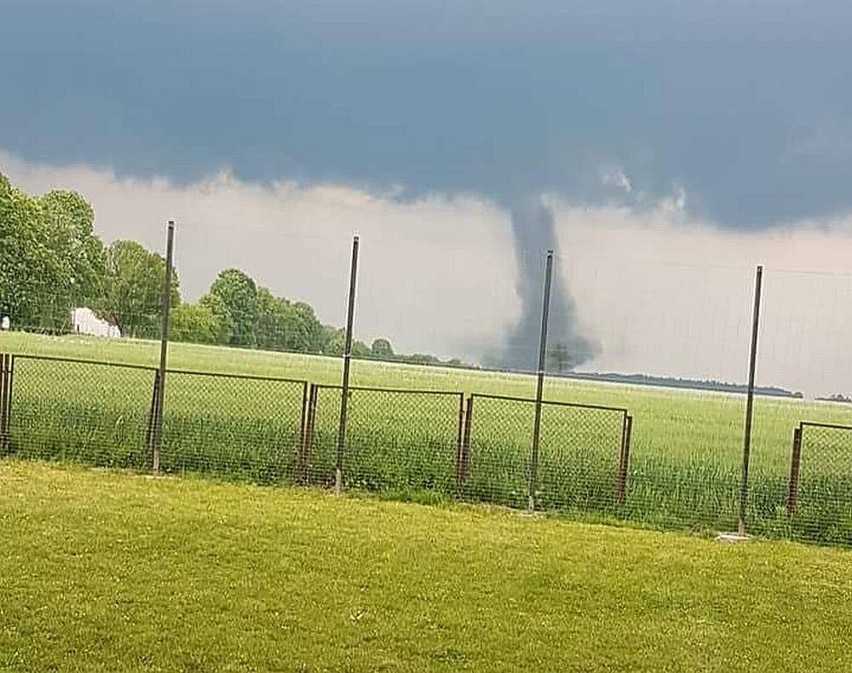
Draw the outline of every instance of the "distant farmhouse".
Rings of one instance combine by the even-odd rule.
[[[119,327],[107,321],[100,318],[89,308],[75,308],[72,312],[72,317],[73,331],[78,334],[82,334],[112,338],[121,338],[121,333]]]

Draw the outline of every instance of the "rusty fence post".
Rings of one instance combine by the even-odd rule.
[[[464,428],[461,455],[461,479],[463,484],[466,480],[469,472],[470,455],[471,435],[473,422],[474,402],[474,395],[470,395],[467,401],[465,412]]]
[[[7,386],[6,382],[7,378],[7,361],[8,355],[4,353],[0,353],[0,453],[5,454],[7,445],[6,432],[6,390]]]
[[[319,386],[314,384],[310,384],[307,400],[307,405],[305,417],[305,423],[299,459],[299,470],[302,483],[306,485],[310,482],[310,462],[312,451],[314,438],[316,411],[318,398]]]
[[[463,483],[464,477],[463,469],[464,453],[465,423],[466,414],[464,394],[461,392],[459,402],[458,426],[457,439],[457,453],[456,460],[457,486],[461,487]]]
[[[298,447],[300,450],[304,443],[308,399],[309,389],[309,383],[305,381],[302,388],[302,399],[300,421],[300,429]]]
[[[295,465],[295,469],[294,480],[299,483],[301,479],[302,461],[302,457],[305,440],[306,424],[309,389],[309,384],[306,380],[302,387],[302,399],[300,413],[300,420],[299,433],[294,452],[293,458]]]
[[[616,499],[619,504],[623,504],[626,499],[626,495],[630,453],[633,417],[625,413],[622,432],[622,440],[619,464],[619,469],[616,490]]]
[[[9,368],[7,380],[7,393],[6,402],[7,406],[6,421],[6,433],[11,447],[11,432],[13,412],[14,386],[16,367],[16,355],[12,354],[9,360]]]
[[[12,380],[12,376],[14,360],[14,356],[7,354],[0,354],[0,454],[4,455],[8,452],[10,443]]]
[[[154,445],[154,429],[157,422],[157,417],[159,405],[158,401],[160,388],[159,381],[160,374],[159,370],[154,370],[154,376],[150,408],[149,409],[148,424],[146,436],[146,447],[149,459],[153,461]]]
[[[803,430],[803,426],[801,425],[794,429],[790,476],[788,488],[787,509],[788,515],[792,516],[796,512],[801,460],[801,450]]]

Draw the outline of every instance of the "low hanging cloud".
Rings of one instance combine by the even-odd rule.
[[[177,224],[175,259],[185,300],[194,300],[204,293],[220,270],[232,266],[243,269],[278,295],[311,303],[323,321],[340,326],[345,320],[352,237],[357,234],[362,239],[356,332],[364,341],[386,335],[400,351],[433,353],[447,357],[477,358],[516,319],[509,218],[495,207],[479,199],[431,197],[408,203],[343,185],[325,184],[304,186],[286,181],[261,185],[243,183],[225,171],[193,184],[177,185],[163,179],[118,178],[112,171],[80,166],[57,167],[30,164],[6,153],[0,156],[0,168],[16,185],[35,194],[59,187],[78,190],[92,203],[96,213],[95,230],[106,241],[132,237],[155,251],[164,248],[166,220],[174,219]]]
[[[400,351],[420,351],[477,361],[499,350],[521,315],[517,263],[509,213],[478,195],[452,197],[436,194],[411,201],[342,184],[247,183],[224,171],[192,184],[175,184],[167,180],[117,177],[112,171],[85,166],[36,165],[7,153],[0,153],[0,170],[24,190],[38,193],[54,188],[78,189],[95,206],[97,231],[104,239],[135,238],[154,250],[162,248],[168,218],[178,222],[176,257],[184,297],[192,301],[205,291],[220,268],[239,266],[277,294],[313,303],[324,322],[343,323],[352,235],[359,234],[363,241],[357,325],[359,339],[388,336]],[[733,232],[689,215],[687,193],[677,188],[669,198],[639,207],[579,207],[554,195],[543,198],[553,215],[561,270],[575,301],[577,328],[599,346],[597,355],[582,369],[740,381],[746,380],[755,265],[766,265],[758,382],[804,391],[810,395],[852,391],[852,365],[847,348],[852,339],[852,276],[847,272],[852,246],[852,217],[783,223],[759,231]]]
[[[784,223],[758,232],[730,231],[688,216],[683,210],[686,194],[678,189],[674,196],[643,212],[626,208],[577,208],[556,199],[551,200],[560,233],[563,271],[576,296],[580,322],[600,343],[600,354],[588,368],[622,372],[649,372],[692,378],[744,381],[747,376],[756,265],[764,265],[758,382],[767,385],[781,385],[813,395],[852,391],[852,360],[848,356],[848,344],[852,338],[852,279],[847,261],[852,250],[852,218]]]

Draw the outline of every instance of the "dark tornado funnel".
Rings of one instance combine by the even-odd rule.
[[[559,253],[553,211],[538,198],[515,204],[511,212],[511,225],[518,269],[517,292],[522,304],[520,319],[508,336],[504,346],[502,363],[505,368],[532,371],[537,365],[543,291],[544,266],[547,249]],[[554,270],[553,287],[551,300],[546,368],[550,371],[570,371],[594,357],[597,351],[596,346],[578,330],[575,304],[556,264]]]

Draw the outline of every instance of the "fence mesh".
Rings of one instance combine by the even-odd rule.
[[[852,363],[847,355],[852,326],[848,308],[852,290],[852,275],[788,270],[769,267],[764,271],[757,378],[758,384],[779,386],[795,394],[795,398],[782,399],[762,396],[756,398],[749,493],[748,528],[753,533],[824,542],[849,541],[848,506],[843,504],[843,489],[850,485],[847,479],[849,462],[843,458],[845,431],[822,426],[852,426],[852,408],[849,404]],[[802,510],[791,516],[787,500],[791,465],[791,435],[794,427],[802,427]]]
[[[22,457],[78,462],[98,466],[144,469],[148,466],[148,438],[154,370],[140,367],[23,356],[16,356],[14,362],[14,382],[11,399],[9,452]]]
[[[631,245],[611,246],[613,232],[605,235],[598,229],[584,232],[585,244],[572,237],[564,270],[576,298],[577,323],[595,337],[597,348],[593,358],[567,375],[589,377],[582,383],[549,378],[547,398],[629,409],[636,421],[631,444],[627,499],[618,514],[644,524],[669,528],[729,531],[737,528],[739,484],[742,464],[743,424],[753,301],[754,267],[747,265],[729,267],[712,264],[700,245],[686,253],[671,237],[652,247],[635,238]]]
[[[534,504],[540,510],[593,512],[670,527],[732,530],[738,524],[742,447],[739,423],[726,425],[728,405],[744,406],[744,396],[689,392],[683,404],[671,404],[672,427],[689,426],[693,405],[726,414],[713,422],[725,431],[708,451],[710,439],[689,447],[680,435],[650,437],[624,408],[550,400],[542,403]],[[531,482],[535,403],[532,399],[488,394],[354,387],[349,391],[347,423],[342,458],[343,487],[407,495],[434,493],[521,508],[528,507]],[[342,388],[282,378],[169,370],[166,376],[160,470],[166,473],[193,472],[260,483],[304,483],[329,487],[335,484]],[[35,356],[0,357],[0,450],[2,454],[148,471],[152,465],[155,368]],[[852,544],[852,426],[821,421],[800,422],[792,449],[778,446],[777,431],[797,409],[810,408],[844,418],[849,408],[839,403],[814,403],[758,398],[759,419],[753,438],[746,521],[748,532],[827,543]],[[554,380],[549,394],[564,398],[585,384]],[[642,391],[646,404],[655,405],[653,394]]]
[[[347,410],[347,424],[343,455],[343,485],[368,490],[429,490],[446,493],[454,493],[457,480],[457,465],[460,437],[460,419],[463,397],[460,393],[426,391],[353,388],[349,391]],[[311,446],[306,458],[306,473],[311,483],[333,484],[337,458],[338,435],[342,389],[334,386],[314,386],[309,398],[311,403],[307,418],[306,438]]]
[[[619,471],[622,466],[622,457],[627,439],[627,411],[620,409],[586,407],[561,403],[546,403],[542,405],[541,434],[536,500],[542,509],[574,509],[590,511],[613,512],[619,499]]]
[[[619,472],[627,469],[628,416],[624,409],[587,406],[556,402],[543,402],[542,408],[536,479],[535,505],[543,509],[574,509],[590,511],[611,511],[624,494],[624,475]],[[529,501],[535,414],[535,400],[489,395],[472,395],[468,402],[464,443],[464,492],[470,497],[518,507],[527,506]]]
[[[463,450],[463,493],[469,498],[516,507],[527,506],[531,438],[534,426],[534,402],[528,400],[479,395],[472,395],[467,402],[465,436]]]
[[[790,515],[791,534],[798,539],[831,543],[852,544],[852,426],[847,426],[802,422],[794,435],[790,474],[788,485],[788,508]]]
[[[638,420],[632,440],[627,501],[622,514],[628,518],[655,526],[710,530],[733,530],[737,527],[742,448],[742,412],[745,402],[744,396],[714,392],[652,390],[642,394],[644,405],[632,410]],[[665,418],[661,419],[663,409],[668,410]]]
[[[388,226],[365,247],[359,268],[347,426],[340,462],[337,455],[341,408],[340,368],[346,333],[320,321],[311,306],[264,294],[240,351],[174,344],[169,361],[188,369],[225,370],[235,375],[168,370],[163,401],[156,396],[157,335],[165,306],[120,313],[126,338],[34,337],[18,330],[29,328],[55,335],[82,325],[68,315],[70,297],[48,287],[31,310],[0,333],[1,350],[29,355],[0,358],[0,453],[148,470],[156,463],[164,473],[193,472],[265,483],[334,484],[336,464],[342,463],[342,486],[371,490],[430,491],[525,509],[534,476],[534,502],[539,509],[593,511],[669,528],[731,531],[742,523],[749,533],[852,544],[847,460],[852,422],[852,360],[845,355],[852,332],[852,277],[841,263],[836,272],[765,267],[760,295],[751,252],[716,265],[709,232],[670,229],[660,239],[643,239],[652,227],[629,231],[602,221],[589,226],[555,226],[575,216],[557,204],[542,202],[542,209],[512,214],[553,234],[556,254],[544,364],[547,374],[535,473],[532,459],[535,375],[538,359],[545,254],[515,238],[517,226],[506,228],[501,239],[487,222],[451,229],[452,248],[431,229]],[[349,243],[317,247],[341,293],[322,313],[345,316]],[[746,381],[756,374],[746,509],[740,521],[741,476],[744,466]],[[199,331],[174,319],[172,339],[232,344],[225,322]],[[790,430],[798,424],[799,471],[792,504]],[[752,318],[761,296],[756,372],[751,371]],[[286,286],[298,295],[313,282],[307,273],[289,273]],[[299,352],[288,356],[249,350],[248,345]],[[427,274],[430,282],[399,282]],[[316,380],[308,383],[268,375]],[[143,366],[111,364],[111,359]]]
[[[165,382],[163,432],[160,466],[163,472],[196,472],[263,483],[294,483],[303,426],[303,414],[307,385],[305,381],[260,377],[228,375],[182,371],[169,371]]]

